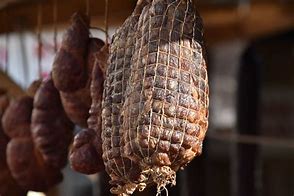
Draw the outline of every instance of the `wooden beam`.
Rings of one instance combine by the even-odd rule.
[[[28,3],[23,5],[16,5],[12,7],[8,7],[5,9],[0,11],[0,34],[7,32],[17,31],[21,29],[24,30],[30,30],[35,31],[37,24],[38,3]],[[70,18],[73,13],[77,11],[86,12],[86,0],[57,0],[58,17],[57,22],[60,25],[68,23]],[[135,0],[123,0],[125,1],[109,0],[109,11],[110,15],[109,20],[110,24],[118,25],[117,21],[121,22],[130,14],[133,9],[135,4]],[[98,24],[102,25],[104,20],[104,9],[105,5],[104,0],[89,0],[90,4],[90,15],[94,17]],[[43,19],[42,23],[45,28],[53,25],[53,12],[54,0],[47,0],[42,2],[42,11]]]
[[[13,4],[14,4],[27,1],[29,0],[3,0],[1,1],[0,2],[0,9],[4,8]]]
[[[209,6],[202,4],[198,5],[199,10],[204,20],[205,28],[205,34],[208,44],[213,44],[232,39],[251,39],[257,37],[292,28],[294,27],[294,5],[273,1],[263,1],[257,2],[253,1],[251,5],[245,9],[241,9],[235,6]],[[2,19],[0,22],[0,34],[9,31],[17,31],[20,29],[28,29],[34,31],[37,23],[37,10],[38,4],[28,4],[20,6],[16,6],[0,11],[0,18]],[[136,2],[135,0],[126,0],[120,1],[114,0],[110,0],[110,7],[109,11],[110,15],[109,20],[110,25],[115,26],[122,24],[125,19],[132,11]],[[86,8],[86,1],[80,0],[71,0],[70,2],[66,0],[58,0],[58,19],[57,23],[60,25],[67,24],[71,15],[76,11],[80,11],[85,12]],[[103,26],[104,16],[104,0],[90,0],[90,11],[92,18],[92,25],[97,26]],[[52,28],[53,20],[53,0],[47,0],[43,2],[43,21],[44,27]]]
[[[248,10],[244,11],[235,8],[213,9],[200,9],[200,13],[204,19],[205,28],[206,30],[205,35],[209,43],[213,43],[233,39],[250,39],[258,37],[289,29],[294,28],[294,6],[289,4],[283,4],[275,2],[264,2],[260,3],[255,3],[250,6]]]
[[[25,95],[25,92],[6,74],[4,72],[0,71],[0,89],[4,89],[10,97],[14,97],[15,98]]]

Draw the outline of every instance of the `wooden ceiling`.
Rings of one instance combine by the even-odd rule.
[[[1,1],[0,2],[0,9],[3,8],[4,8],[12,4],[14,4],[22,1],[24,0],[3,0]]]
[[[204,20],[206,34],[206,38],[209,44],[213,44],[225,40],[237,38],[251,38],[272,33],[286,29],[294,28],[294,4],[290,4],[282,3],[282,1],[254,1],[248,6],[241,7],[231,6],[213,6],[201,3],[206,1],[197,1],[199,10]],[[12,5],[0,10],[0,34],[5,32],[18,31],[28,29],[33,31],[36,29],[38,8],[39,3],[35,1],[42,1],[42,7],[43,23],[44,27],[52,27],[53,21],[53,5],[54,0],[20,0],[23,1],[34,1],[31,2]],[[137,0],[109,0],[109,24],[115,26],[120,25],[132,11]],[[62,25],[67,24],[71,15],[76,11],[80,11],[85,12],[86,8],[86,0],[56,0],[58,9],[58,25]],[[104,19],[104,9],[105,5],[104,0],[89,0],[90,6],[90,13],[92,17],[92,26],[102,26]],[[14,1],[12,0],[4,0],[7,1]]]
[[[1,0],[0,3],[0,9],[4,9],[10,6],[25,4],[38,2],[39,1],[43,1],[41,0]]]

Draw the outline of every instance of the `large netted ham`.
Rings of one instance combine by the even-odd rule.
[[[102,132],[101,136],[102,140],[103,157],[105,168],[111,179],[111,184],[117,186],[112,188],[111,192],[116,194],[123,193],[131,193],[136,189],[137,185],[129,182],[139,182],[140,174],[139,166],[128,158],[122,156],[124,143],[123,138],[124,131],[120,129],[122,124],[122,107],[125,100],[125,92],[128,80],[130,77],[130,65],[132,56],[134,52],[136,28],[137,28],[137,21],[146,2],[139,1],[133,13],[118,30],[114,36],[110,49],[110,53],[104,86],[102,108]]]
[[[103,116],[103,156],[107,170],[117,187],[111,190],[117,194],[130,194],[136,189],[143,190],[146,185],[155,183],[159,192],[169,184],[175,184],[176,171],[186,165],[197,155],[201,153],[203,140],[208,126],[208,82],[206,62],[204,57],[202,20],[190,0],[151,0],[149,1],[139,1],[134,13],[127,20],[114,37],[104,89]],[[138,7],[143,11],[138,14]]]

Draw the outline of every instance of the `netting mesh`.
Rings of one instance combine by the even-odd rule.
[[[202,49],[203,31],[202,20],[189,0],[154,0],[142,6],[138,6],[134,13],[127,20],[114,37],[104,94],[104,125],[105,142],[104,151],[105,164],[114,181],[114,176],[123,178],[117,183],[123,188],[125,183],[131,186],[129,194],[136,189],[142,190],[150,183],[157,183],[159,193],[167,184],[175,184],[175,172],[193,159],[196,155],[201,153],[202,143],[208,124],[208,81],[206,65]],[[138,7],[142,10],[138,15]]]
[[[124,187],[124,184],[128,183],[130,180],[135,181],[138,179],[139,167],[126,157],[122,157],[123,143],[123,133],[120,127],[123,118],[121,109],[125,99],[125,92],[128,80],[130,76],[130,64],[134,49],[134,41],[133,37],[135,36],[137,23],[140,13],[140,6],[137,6],[135,11],[124,23],[114,36],[110,51],[109,64],[106,75],[104,86],[102,109],[102,125],[103,157],[106,169],[112,180],[112,184],[118,185],[117,189],[112,189],[112,193],[129,192],[125,190],[133,189],[131,185]]]

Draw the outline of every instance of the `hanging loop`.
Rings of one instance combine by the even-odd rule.
[[[54,52],[56,53],[58,49],[57,42],[58,33],[57,30],[58,32],[57,26],[58,10],[57,4],[57,0],[54,0],[53,3],[53,26],[54,30],[52,31],[54,31],[53,35],[54,33],[53,37],[54,47]]]
[[[108,34],[108,24],[109,20],[108,22],[109,17],[109,13],[108,15],[109,9],[109,1],[107,0],[105,0],[105,22],[104,20],[105,26],[105,30],[106,44],[108,44],[109,35]]]
[[[42,41],[42,37],[41,33],[42,29],[42,3],[39,3],[38,6],[38,10],[37,14],[38,12],[37,19],[37,31],[38,47],[38,70],[39,78],[42,78],[42,64],[41,66],[42,60],[42,48],[43,46]]]
[[[4,72],[5,73],[7,74],[9,69],[9,30],[7,22],[6,24],[5,22],[6,26],[5,41],[5,57]],[[6,9],[5,11],[5,20],[6,22],[8,18],[8,14]]]
[[[90,15],[90,0],[86,0],[86,13],[89,17]]]

